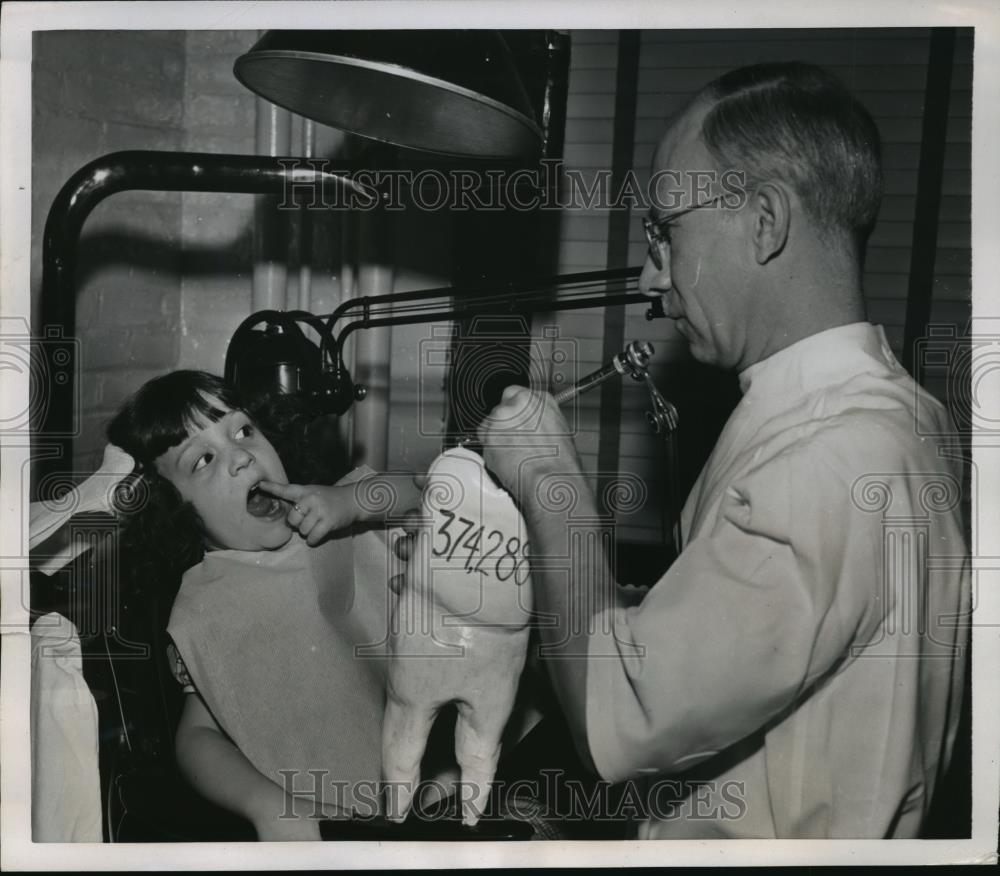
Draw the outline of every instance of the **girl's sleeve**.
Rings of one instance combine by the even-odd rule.
[[[183,693],[196,693],[196,689],[185,664],[180,654],[175,645],[172,642],[167,645],[167,656],[171,671],[175,679],[182,687]]]

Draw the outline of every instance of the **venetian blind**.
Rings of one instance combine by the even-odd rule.
[[[905,318],[930,30],[904,29],[645,31],[641,34],[633,169],[642,186],[647,184],[652,153],[669,120],[700,87],[730,68],[766,61],[805,60],[820,64],[839,76],[871,112],[882,134],[885,186],[882,211],[868,248],[864,284],[870,320],[882,325],[899,356]],[[959,31],[952,82],[934,284],[932,322],[954,325],[959,333],[965,331],[970,313],[970,178],[972,31]],[[573,32],[565,149],[565,167],[590,184],[610,168],[613,143],[618,32],[614,31]],[[624,387],[619,471],[635,475],[651,486],[662,482],[662,448],[644,420],[647,395],[638,383]],[[559,272],[606,268],[609,209],[601,205],[568,207],[562,219]],[[658,348],[652,373],[660,386],[686,357],[686,349],[668,322],[646,322],[643,305],[631,305],[627,313],[625,339],[649,339]],[[599,366],[603,339],[603,310],[557,314],[560,337],[572,340],[580,374]],[[651,487],[649,499],[637,512],[619,518],[620,541],[652,543],[661,540],[661,494]],[[593,474],[597,465],[599,393],[582,396],[577,411],[577,444],[584,466]],[[641,265],[646,250],[639,214],[631,222],[629,264]]]

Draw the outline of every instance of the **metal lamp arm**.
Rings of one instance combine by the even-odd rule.
[[[58,192],[48,213],[44,231],[40,309],[45,342],[37,345],[43,371],[48,374],[59,374],[61,380],[50,380],[45,389],[47,403],[40,423],[33,427],[34,435],[52,448],[40,459],[40,474],[68,464],[73,433],[73,389],[76,366],[76,349],[73,343],[76,321],[76,269],[79,238],[86,220],[97,205],[115,193],[132,190],[163,191],[201,191],[283,195],[296,185],[346,187],[364,200],[376,197],[349,177],[357,163],[326,162],[321,169],[303,165],[300,158],[139,150],[112,152],[91,161],[74,173]]]

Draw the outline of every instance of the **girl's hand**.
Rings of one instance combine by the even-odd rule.
[[[264,480],[259,487],[265,492],[292,503],[292,507],[286,518],[288,525],[299,532],[310,546],[315,546],[331,533],[345,528],[357,522],[360,516],[354,496],[354,489],[350,486],[333,486],[282,484]]]
[[[258,841],[264,842],[273,841],[321,841],[319,821],[314,818],[303,816],[288,817],[254,821],[254,825],[257,835]],[[300,801],[296,804],[300,809],[304,804]]]
[[[286,518],[288,525],[304,536],[311,547],[319,544],[327,535],[357,523],[383,522],[409,516],[420,507],[420,479],[401,474],[379,474],[332,486],[283,484],[265,480],[259,485],[263,491],[293,504]]]

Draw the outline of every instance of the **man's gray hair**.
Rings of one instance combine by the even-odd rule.
[[[821,227],[853,243],[860,261],[877,218],[882,192],[882,179],[879,132],[869,113],[834,75],[816,66],[798,62],[762,64],[736,69],[711,82],[700,94],[712,104],[703,121],[701,137],[722,168],[745,172],[747,193],[766,180],[781,180],[793,187],[811,216]]]

